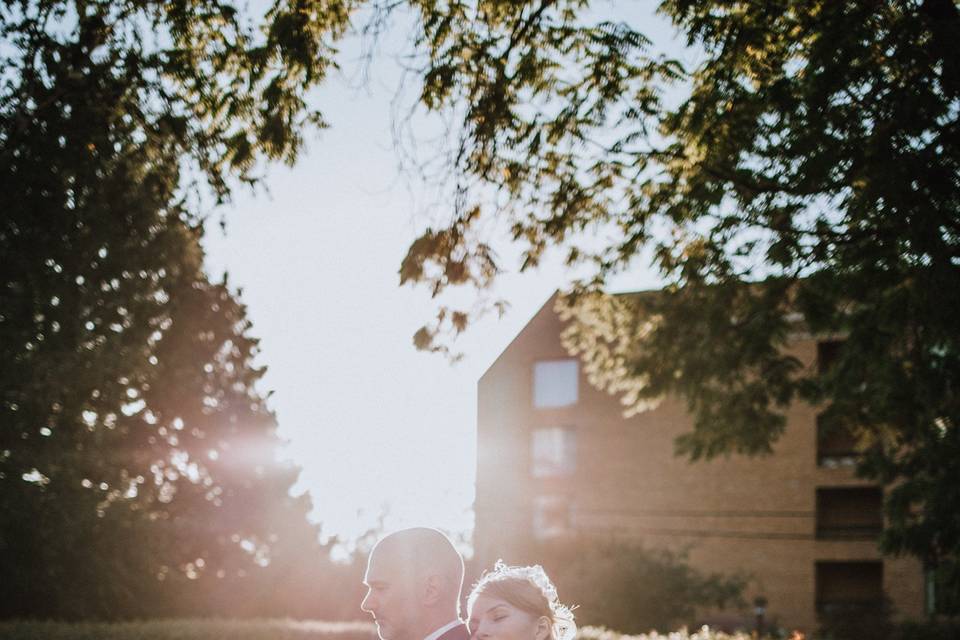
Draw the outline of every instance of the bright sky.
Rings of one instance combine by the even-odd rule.
[[[504,246],[502,266],[508,271],[495,291],[513,305],[503,320],[490,317],[472,327],[456,344],[466,357],[454,366],[441,356],[415,351],[411,335],[437,311],[425,291],[399,286],[398,268],[407,248],[427,221],[415,212],[430,201],[415,185],[397,175],[397,154],[391,143],[391,103],[398,75],[388,59],[374,64],[372,80],[361,91],[353,88],[357,67],[348,61],[358,50],[356,42],[344,46],[344,71],[315,96],[331,128],[310,137],[309,149],[293,169],[275,165],[268,169],[268,194],[241,193],[226,211],[227,235],[222,234],[213,217],[207,231],[208,270],[216,278],[227,269],[232,287],[240,287],[262,349],[259,363],[269,367],[260,389],[274,391],[269,404],[277,412],[281,435],[289,440],[288,454],[303,468],[298,488],[309,490],[324,535],[351,540],[382,521],[386,530],[418,524],[438,527],[467,540],[472,529],[475,467],[476,381],[566,277],[555,256],[536,272],[521,276]],[[654,286],[653,275],[641,273],[622,283],[624,289]],[[636,2],[624,20],[637,18]]]

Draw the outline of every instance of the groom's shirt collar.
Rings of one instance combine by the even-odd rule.
[[[456,619],[437,629],[430,634],[423,639],[425,640],[437,640],[443,635],[455,627],[463,623],[458,619]]]

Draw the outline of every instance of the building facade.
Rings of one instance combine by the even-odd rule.
[[[786,431],[775,445],[773,455],[756,458],[737,456],[693,463],[673,455],[673,439],[692,428],[692,420],[680,402],[668,399],[655,409],[625,419],[619,399],[590,386],[578,361],[567,354],[560,341],[562,325],[550,299],[480,379],[478,390],[478,450],[475,555],[481,566],[487,566],[523,540],[599,536],[638,539],[646,546],[688,550],[689,564],[702,572],[745,573],[751,577],[744,598],[765,597],[767,620],[809,632],[817,627],[818,613],[889,599],[897,616],[920,618],[924,613],[924,573],[917,559],[881,557],[876,538],[882,526],[882,489],[854,476],[852,443],[818,430],[816,407],[798,403],[788,411]],[[789,348],[806,366],[824,366],[834,344],[800,337]]]

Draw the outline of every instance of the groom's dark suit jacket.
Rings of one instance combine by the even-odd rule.
[[[438,638],[438,640],[469,640],[470,634],[468,627],[464,624],[459,624],[449,630]]]

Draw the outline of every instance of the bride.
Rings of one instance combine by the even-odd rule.
[[[493,571],[485,574],[476,584],[467,599],[468,624],[473,640],[573,640],[577,629],[572,611],[558,601],[556,589],[541,566],[510,566],[498,561]]]

